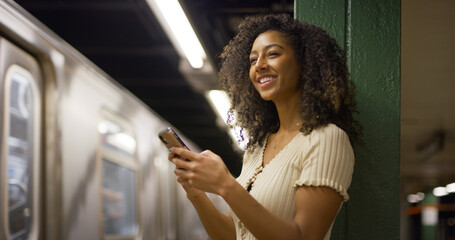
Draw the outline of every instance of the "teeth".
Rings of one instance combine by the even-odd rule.
[[[274,78],[272,77],[266,77],[264,78],[263,78],[259,81],[261,84],[272,80]]]

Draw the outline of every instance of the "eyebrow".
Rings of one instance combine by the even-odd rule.
[[[284,47],[278,44],[269,44],[271,45],[267,45],[264,49],[265,50],[267,50],[273,47],[277,47],[283,49],[284,49]],[[258,53],[256,52],[258,51],[254,50],[250,52],[250,55],[255,54],[253,53]]]

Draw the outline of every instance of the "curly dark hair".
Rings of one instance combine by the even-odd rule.
[[[301,98],[302,102],[300,112],[303,121],[300,129],[305,135],[310,134],[313,130],[331,123],[335,124],[346,132],[350,138],[351,143],[359,141],[362,130],[361,124],[352,117],[353,113],[357,112],[354,97],[354,85],[349,79],[349,74],[346,63],[346,57],[344,51],[337,45],[336,41],[320,28],[308,23],[302,23],[285,14],[273,14],[248,17],[239,25],[238,32],[225,48],[221,56],[221,65],[219,76],[222,86],[230,98],[231,104],[228,123],[232,125],[235,112],[235,124],[247,132],[248,140],[247,150],[253,151],[255,147],[262,146],[267,135],[278,131],[280,125],[277,111],[273,102],[263,100],[249,79],[250,62],[249,57],[253,43],[260,34],[270,30],[276,31],[282,34],[295,52],[295,57],[302,68],[300,79]]]

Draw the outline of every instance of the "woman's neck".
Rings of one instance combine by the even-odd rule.
[[[279,132],[292,132],[301,128],[301,123],[302,121],[300,115],[300,109],[301,103],[300,98],[296,98],[298,99],[288,99],[288,101],[276,102],[275,103],[276,108],[278,113],[280,123],[280,127],[278,131]]]

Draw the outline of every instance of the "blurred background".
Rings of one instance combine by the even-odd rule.
[[[455,1],[446,1],[402,0],[402,17],[401,30],[402,34],[401,51],[401,159],[402,239],[455,239],[455,125],[455,15]]]
[[[241,148],[237,146],[223,119],[225,113],[218,114],[212,102],[208,96],[210,90],[218,89],[216,73],[219,67],[219,55],[223,48],[234,35],[239,22],[247,15],[277,12],[294,14],[294,0],[180,0],[181,7],[191,23],[204,51],[200,60],[190,63],[178,42],[171,34],[172,30],[163,25],[164,17],[156,15],[158,6],[147,0],[16,0],[17,3],[124,86],[203,149],[210,149],[223,157],[232,173],[237,176],[240,170]],[[401,183],[401,239],[455,239],[455,46],[455,0],[426,1],[422,0],[401,0]]]

